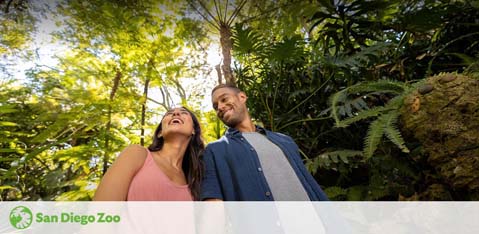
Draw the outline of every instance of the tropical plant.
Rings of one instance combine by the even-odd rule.
[[[405,142],[397,126],[399,111],[403,103],[404,96],[409,93],[413,86],[400,82],[385,80],[371,82],[361,83],[346,88],[333,95],[330,100],[331,110],[331,115],[335,121],[336,127],[346,127],[358,121],[374,117],[377,118],[369,124],[369,128],[365,139],[363,152],[365,157],[368,158],[372,156],[381,140],[382,136],[384,135],[404,152],[409,154],[409,149],[405,146]],[[349,116],[343,120],[340,115]],[[378,103],[385,105],[374,106],[370,106]],[[395,96],[391,98],[390,94]],[[366,102],[370,102],[369,106]]]
[[[62,18],[63,27],[54,35],[66,48],[63,54],[56,54],[57,64],[49,66],[39,65],[28,71],[26,79],[9,83],[1,88],[0,106],[2,110],[0,118],[0,182],[0,196],[2,200],[90,200],[102,175],[121,150],[129,144],[138,143],[149,144],[149,136],[158,123],[158,117],[164,109],[174,104],[173,95],[178,95],[183,103],[190,97],[180,83],[180,77],[195,77],[202,67],[204,56],[194,48],[204,46],[205,41],[193,20],[178,20],[174,14],[162,14],[154,1],[128,1],[120,3],[93,1],[80,3],[72,1],[61,1],[57,12]]]
[[[322,0],[309,2],[309,10],[303,10],[275,12],[262,22],[248,22],[236,25],[233,36],[238,84],[249,94],[249,107],[255,118],[269,128],[287,133],[296,140],[308,167],[334,200],[397,200],[399,196],[411,196],[416,191],[422,191],[425,178],[437,178],[427,165],[412,163],[411,159],[422,152],[415,139],[406,139],[398,130],[398,109],[402,104],[403,97],[421,83],[415,83],[430,74],[452,69],[461,70],[475,58],[478,51],[477,43],[478,38],[477,5],[463,1],[429,1],[425,2],[409,1],[337,1]],[[279,18],[288,14],[289,18],[296,16],[307,20],[282,31]],[[272,28],[277,32],[290,32],[274,35]],[[265,24],[271,26],[260,28],[256,26]]]

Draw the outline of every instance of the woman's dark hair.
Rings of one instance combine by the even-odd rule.
[[[203,174],[203,165],[200,157],[205,147],[202,138],[201,130],[199,122],[196,116],[188,109],[184,107],[179,107],[184,109],[189,112],[193,122],[193,126],[195,134],[191,137],[184,155],[182,164],[182,168],[186,176],[187,183],[192,195],[194,200],[200,200],[200,185]],[[162,149],[164,142],[163,137],[159,137],[162,130],[162,125],[160,120],[160,123],[156,129],[153,136],[153,143],[147,148],[153,152],[158,151]]]

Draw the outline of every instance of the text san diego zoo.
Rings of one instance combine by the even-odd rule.
[[[79,215],[72,212],[69,213],[63,212],[59,215],[45,215],[42,213],[36,213],[36,222],[41,223],[79,223],[82,225],[86,225],[90,223],[116,223],[120,222],[120,216],[116,215],[111,215],[104,213],[100,212],[95,215]]]

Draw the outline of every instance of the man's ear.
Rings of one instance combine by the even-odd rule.
[[[238,95],[239,98],[242,103],[246,103],[247,98],[248,98],[246,94],[243,92],[239,92]]]

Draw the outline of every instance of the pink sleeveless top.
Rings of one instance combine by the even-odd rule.
[[[178,185],[173,183],[163,172],[157,164],[156,164],[150,151],[148,150],[147,156],[143,165],[133,178],[130,184],[127,199],[129,201],[193,201],[188,185]]]

